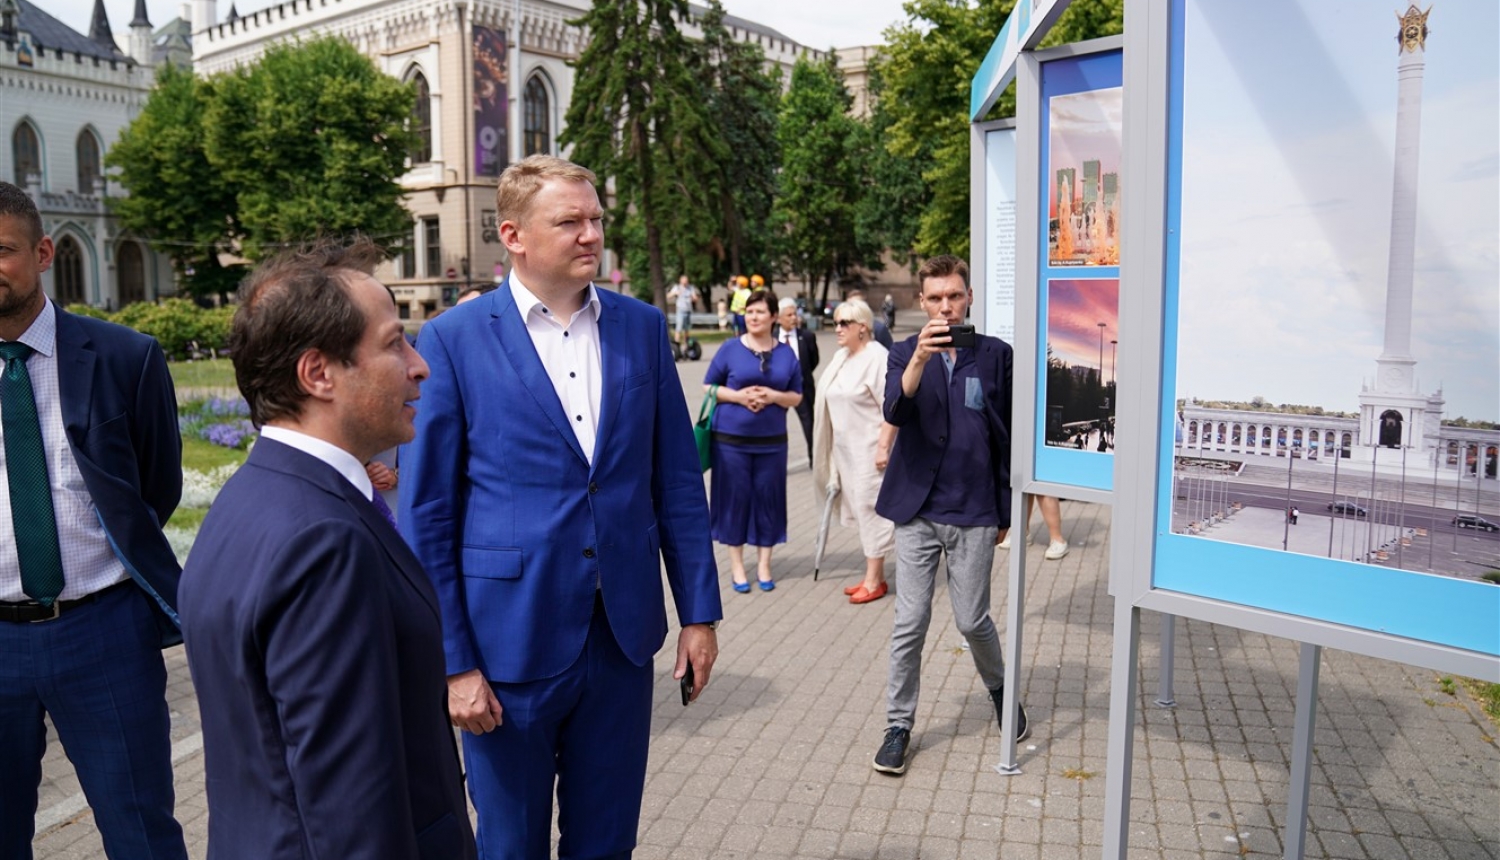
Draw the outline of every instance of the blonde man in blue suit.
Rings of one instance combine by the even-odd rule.
[[[555,788],[562,858],[627,858],[635,846],[649,741],[654,658],[668,631],[662,567],[680,626],[673,678],[682,679],[691,667],[693,698],[708,684],[717,653],[715,625],[722,614],[704,492],[687,408],[670,350],[664,314],[649,305],[593,287],[603,247],[602,212],[591,171],[561,159],[536,155],[506,169],[496,193],[500,234],[514,264],[504,286],[425,325],[417,346],[431,368],[414,441],[402,451],[399,523],[435,585],[443,608],[451,720],[463,730],[470,794],[479,816],[478,843],[483,859],[548,857]]]

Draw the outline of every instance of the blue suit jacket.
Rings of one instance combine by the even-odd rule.
[[[183,573],[180,597],[188,657],[203,724],[211,859],[279,860],[283,858],[469,858],[475,855],[456,746],[448,720],[438,603],[418,563],[398,534],[346,478],[315,457],[263,438],[221,492],[206,518]]]
[[[182,490],[181,443],[174,389],[162,350],[153,338],[115,324],[69,313],[57,307],[56,321],[59,392],[64,427],[74,457],[112,548],[137,585],[154,599],[164,647],[182,641],[175,608],[180,566],[161,529],[178,505]]]
[[[400,524],[436,589],[443,611],[448,673],[455,674],[478,668],[492,681],[522,682],[555,676],[574,663],[586,640],[597,590],[602,592],[608,621],[624,654],[644,666],[662,646],[667,629],[661,570],[663,561],[681,625],[718,620],[722,613],[708,524],[708,511],[690,421],[661,311],[634,299],[598,290],[602,393],[594,463],[587,462],[506,284],[484,297],[448,311],[423,327],[417,347],[432,369],[417,406],[416,439],[400,451]]]
[[[920,384],[913,398],[903,394],[901,378],[915,351],[916,335],[896,345],[889,355],[884,409],[887,422],[900,427],[876,504],[877,513],[899,524],[907,523],[917,515],[933,489],[944,452],[950,444],[982,444],[988,447],[988,460],[995,491],[994,510],[1000,513],[999,528],[1010,527],[1010,437],[1013,361],[1012,346],[997,338],[979,335],[974,348],[954,374],[967,376],[970,372],[980,380],[987,438],[983,440],[958,440],[950,438],[947,376],[941,359],[934,357],[924,368]]]

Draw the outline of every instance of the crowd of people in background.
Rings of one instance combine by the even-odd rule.
[[[920,268],[921,331],[894,342],[895,301],[887,294],[878,317],[861,292],[850,291],[831,315],[839,347],[824,367],[796,298],[778,299],[760,275],[735,277],[727,308],[736,332],[712,356],[703,384],[715,407],[708,435],[709,490],[669,344],[687,345],[699,292],[684,275],[668,294],[674,317],[593,284],[603,251],[602,213],[593,173],[558,157],[533,156],[507,168],[497,184],[498,233],[513,263],[504,283],[470,290],[411,341],[388,288],[371,275],[381,252],[367,241],[311,243],[262,262],[243,286],[230,337],[235,374],[262,437],[209,512],[183,570],[161,531],[181,497],[181,450],[172,385],[161,350],[148,337],[56,308],[40,289],[54,249],[27,194],[0,182],[0,406],[5,422],[0,557],[0,652],[49,654],[0,668],[1,854],[29,857],[48,714],[68,749],[110,857],[185,857],[174,801],[162,647],[185,640],[202,721],[211,856],[261,858],[293,843],[328,856],[547,856],[556,821],[560,856],[629,857],[635,845],[650,737],[654,655],[664,645],[670,605],[680,628],[672,674],[687,706],[711,681],[722,609],[713,541],[727,546],[733,592],[774,591],[773,549],[788,541],[789,412],[797,413],[816,489],[859,534],[864,574],[844,591],[856,606],[896,594],[887,691],[887,727],[872,766],[900,776],[910,761],[922,655],[941,563],[956,620],[1002,724],[1030,733],[1018,693],[1007,697],[989,587],[995,547],[1008,545],[1011,346],[962,326],[973,298],[964,262],[935,256]],[[1041,500],[1053,560],[1066,555],[1056,500]],[[451,727],[462,729],[466,786]],[[745,547],[756,548],[752,584]]]

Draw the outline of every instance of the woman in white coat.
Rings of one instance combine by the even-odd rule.
[[[857,526],[867,564],[863,581],[844,590],[854,605],[881,599],[888,591],[884,573],[884,559],[894,550],[894,524],[875,513],[875,503],[897,429],[883,420],[883,403],[887,371],[888,351],[873,339],[873,313],[865,302],[855,299],[840,304],[834,314],[840,348],[820,375],[814,429],[814,474],[818,488],[840,490],[840,523]]]

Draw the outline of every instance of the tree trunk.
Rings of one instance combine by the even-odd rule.
[[[661,230],[657,218],[655,199],[653,157],[644,122],[638,120],[632,122],[632,135],[641,178],[641,211],[639,215],[643,218],[648,258],[648,273],[654,304],[670,317],[670,312],[667,305]]]

